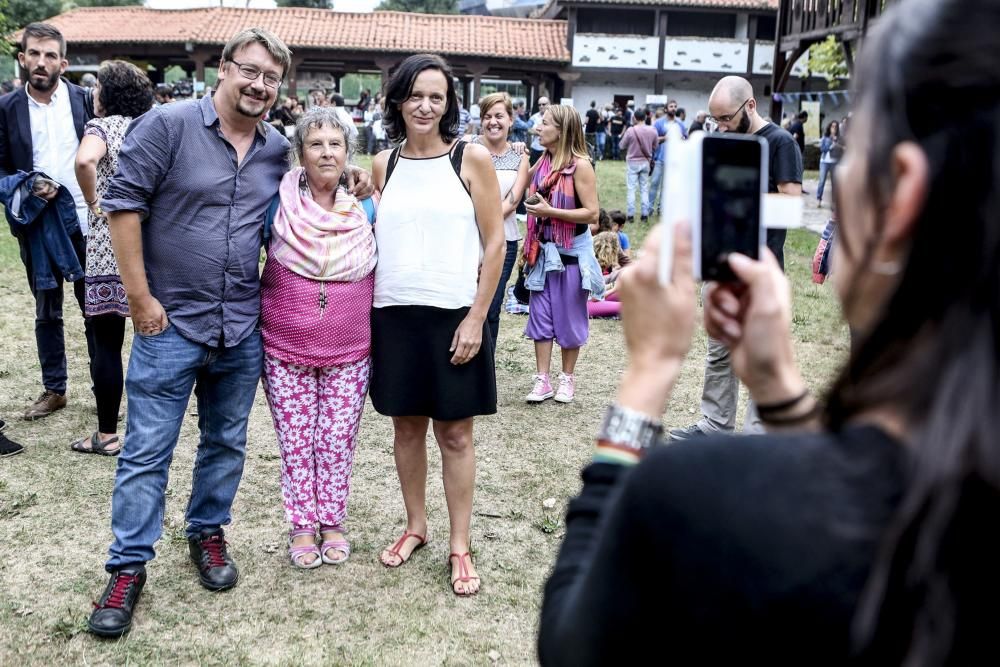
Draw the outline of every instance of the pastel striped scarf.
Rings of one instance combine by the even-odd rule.
[[[376,266],[377,256],[374,234],[363,207],[357,199],[342,187],[336,192],[333,211],[327,211],[314,201],[305,180],[304,168],[291,169],[283,178],[279,187],[280,205],[274,219],[270,251],[275,260],[298,275],[320,281],[355,282],[367,277]]]
[[[529,194],[537,192],[546,199],[553,208],[571,210],[579,208],[575,193],[573,176],[576,169],[576,159],[560,171],[552,171],[551,155],[546,151],[537,165],[529,190]],[[550,240],[565,248],[572,248],[577,224],[554,217],[550,219],[551,224],[549,236],[546,240]],[[527,219],[528,238],[534,238],[544,221],[529,215]]]

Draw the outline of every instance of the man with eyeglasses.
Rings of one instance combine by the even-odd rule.
[[[549,105],[549,99],[543,96],[538,99],[538,111],[532,115],[528,122],[530,127],[529,131],[532,136],[529,159],[530,164],[534,165],[541,156],[545,149],[540,143],[539,132],[543,117]]]
[[[235,35],[223,49],[215,92],[198,100],[156,107],[134,121],[118,157],[118,171],[100,205],[108,213],[113,245],[128,297],[135,331],[126,382],[129,409],[125,441],[118,463],[111,507],[113,539],[106,567],[111,579],[89,618],[89,629],[98,636],[119,637],[130,629],[133,610],[146,580],[145,564],[154,558],[153,544],[161,537],[168,472],[192,387],[196,387],[200,436],[186,518],[189,553],[204,587],[215,592],[236,586],[239,571],[229,554],[222,527],[230,522],[230,510],[243,472],[248,419],[262,367],[258,262],[265,213],[288,166],[289,141],[263,118],[274,102],[292,57],[286,45],[266,30],[251,27]]]
[[[767,140],[769,161],[768,192],[800,196],[803,167],[802,155],[791,133],[759,116],[751,84],[741,77],[729,76],[719,81],[709,98],[709,115],[706,121],[707,128],[712,131],[754,134]],[[670,439],[683,440],[720,432],[731,432],[735,430],[739,388],[739,381],[732,372],[728,347],[709,336],[704,385],[701,405],[702,419],[691,426],[670,430]],[[767,230],[767,245],[782,267],[786,230]],[[763,432],[754,403],[749,400],[744,425],[744,433]]]

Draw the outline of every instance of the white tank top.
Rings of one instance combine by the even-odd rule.
[[[375,275],[374,307],[415,305],[454,309],[471,306],[474,302],[483,250],[471,197],[452,162],[452,156],[447,153],[433,158],[407,158],[400,155],[383,188],[377,214],[375,234],[379,257]]]

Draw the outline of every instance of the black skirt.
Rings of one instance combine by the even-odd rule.
[[[375,409],[385,416],[425,416],[443,422],[496,413],[496,384],[491,333],[484,320],[482,344],[476,356],[464,365],[453,365],[450,361],[453,354],[449,349],[456,330],[470,309],[444,309],[427,306],[393,306],[372,309],[372,376],[370,395]]]

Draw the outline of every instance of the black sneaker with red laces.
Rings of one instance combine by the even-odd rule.
[[[139,598],[146,580],[146,574],[144,565],[128,566],[112,572],[111,577],[99,601],[94,603],[94,609],[88,621],[88,628],[92,633],[101,637],[118,638],[130,630],[134,608]]]
[[[227,551],[227,543],[224,538],[224,531],[220,528],[215,529],[202,529],[197,535],[188,538],[190,555],[191,559],[198,568],[201,584],[206,588],[213,591],[221,591],[230,589],[238,583],[239,577],[238,569]]]

